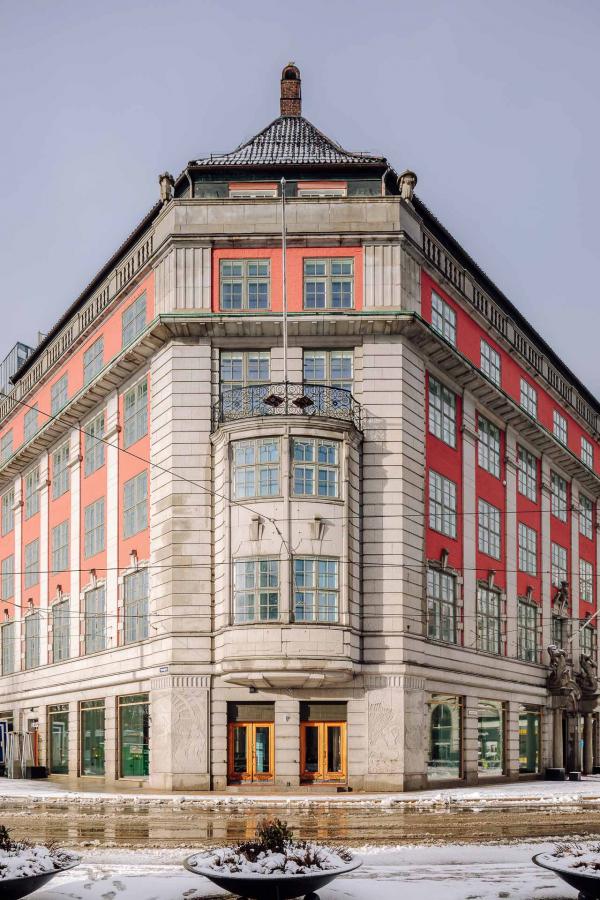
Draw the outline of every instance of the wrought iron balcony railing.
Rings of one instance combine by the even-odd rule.
[[[213,431],[223,423],[265,416],[301,416],[305,418],[330,418],[353,424],[359,430],[361,416],[360,405],[353,397],[352,393],[347,389],[318,385],[292,383],[288,382],[240,387],[223,391],[220,400],[213,406]]]

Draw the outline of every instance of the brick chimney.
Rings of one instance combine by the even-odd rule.
[[[301,116],[301,81],[299,69],[291,62],[283,68],[281,82],[280,116]]]

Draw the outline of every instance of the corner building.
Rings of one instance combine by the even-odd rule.
[[[0,763],[5,763],[10,734],[32,734],[33,751],[54,777],[146,784],[155,789],[340,788],[391,790],[536,776],[548,767],[593,769],[596,758],[596,608],[598,587],[599,404],[414,193],[415,174],[397,174],[384,157],[345,151],[301,116],[300,71],[290,63],[281,74],[281,116],[233,152],[191,161],[179,177],[160,176],[161,199],[15,373],[11,391],[0,403],[1,618]],[[287,306],[287,355],[283,341],[284,263]],[[546,647],[557,645],[552,670]]]

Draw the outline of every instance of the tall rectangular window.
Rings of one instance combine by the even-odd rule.
[[[68,374],[66,373],[54,383],[51,388],[51,413],[53,416],[58,414],[63,407],[67,404],[68,398]]]
[[[587,620],[585,620],[580,626],[579,636],[580,644],[580,650],[583,655],[595,657],[596,651],[597,636],[596,635],[596,627],[592,624],[587,624]]]
[[[553,542],[551,543],[551,569],[552,585],[560,587],[561,583],[568,580],[567,565],[567,549]]]
[[[103,411],[102,413],[87,424],[84,430],[84,471],[86,477],[103,466],[105,461],[105,446],[104,442],[105,422],[105,415]]]
[[[580,599],[585,602],[589,603],[593,603],[594,596],[593,585],[594,580],[593,575],[593,565],[588,561],[580,557]]]
[[[500,559],[501,543],[501,515],[500,510],[480,498],[478,504],[478,551],[496,559]]]
[[[38,584],[40,579],[39,550],[39,539],[36,539],[25,545],[24,553],[25,567],[24,582],[25,588],[29,588]]]
[[[537,571],[537,532],[523,523],[518,523],[518,560],[519,570],[535,576]]]
[[[147,380],[145,379],[124,394],[123,405],[123,416],[124,420],[123,441],[124,448],[128,448],[148,433],[148,391]]]
[[[568,424],[566,418],[557,411],[553,409],[553,432],[558,441],[567,447],[568,439]]]
[[[13,433],[12,429],[3,435],[0,441],[0,464],[2,464],[8,460],[13,454]]]
[[[270,371],[270,351],[222,351],[220,355],[220,398],[224,412],[238,412],[247,408],[251,411],[262,408],[262,399],[269,393]]]
[[[27,442],[34,437],[38,430],[38,422],[39,412],[37,404],[30,409],[24,414],[24,442]]]
[[[24,491],[24,499],[25,519],[28,519],[39,512],[39,467],[36,467],[25,476]]]
[[[495,777],[503,774],[505,770],[504,759],[504,709],[502,703],[495,701],[479,701],[478,706],[478,772],[480,779],[489,776]]]
[[[353,388],[353,350],[303,350],[303,379],[305,386],[305,392],[313,401],[317,410],[324,410],[329,400],[334,407],[344,409],[349,407]],[[330,388],[329,392],[323,388]]]
[[[579,528],[581,535],[589,539],[593,539],[593,503],[586,495],[580,494],[579,497]]]
[[[2,495],[1,506],[1,531],[3,537],[14,529],[14,489],[10,489]]]
[[[427,765],[427,777],[430,782],[444,780],[457,779],[461,778],[462,746],[462,726],[463,712],[461,698],[456,696],[433,694],[429,702],[429,751]]]
[[[481,339],[480,348],[480,367],[483,374],[499,388],[501,385],[501,359],[499,353],[486,342],[485,340]]]
[[[11,555],[3,559],[1,563],[1,599],[4,601],[14,597],[14,576],[15,566],[13,553]]]
[[[102,586],[86,591],[84,602],[84,653],[89,654],[106,649],[106,617],[105,588]]]
[[[80,708],[80,768],[82,776],[103,776],[105,772],[105,705],[104,700],[81,701]]]
[[[352,258],[318,258],[318,259],[304,259],[304,309],[351,309],[354,305],[354,262]]]
[[[25,654],[24,664],[26,669],[37,668],[40,664],[40,613],[37,611],[26,616],[24,620],[24,632]]]
[[[266,259],[222,259],[220,263],[220,308],[225,311],[238,310],[265,310],[270,308],[270,261]]]
[[[104,527],[105,515],[105,504],[104,497],[100,499],[84,508],[84,554],[85,558],[91,557],[104,550],[105,544],[105,531]]]
[[[432,328],[452,344],[456,346],[456,314],[453,308],[436,293],[432,292]]]
[[[588,468],[593,469],[594,463],[594,451],[592,443],[582,436],[581,439],[581,460]]]
[[[123,535],[125,539],[145,529],[148,524],[147,506],[148,490],[147,472],[144,471],[124,483],[123,494]]]
[[[496,654],[501,654],[501,598],[498,592],[479,585],[477,592],[477,649],[483,651]]]
[[[83,375],[84,385],[88,384],[99,374],[103,367],[104,361],[104,338],[100,337],[84,352],[83,359]]]
[[[517,645],[517,654],[520,659],[531,662],[538,662],[538,610],[536,605],[519,597],[518,604]]]
[[[16,670],[16,664],[17,655],[16,648],[17,634],[16,630],[17,622],[11,622],[1,626],[1,631],[0,629],[2,648],[2,675],[13,674]]]
[[[457,508],[456,487],[455,483],[433,471],[429,471],[429,527],[452,538],[456,538],[456,516]]]
[[[69,566],[69,522],[65,521],[52,528],[51,536],[52,570],[55,573],[68,570]]]
[[[478,420],[478,462],[480,467],[496,477],[500,478],[501,466],[500,459],[501,451],[500,430],[493,424],[479,415]]]
[[[69,774],[69,704],[58,704],[48,707],[49,743],[48,765],[51,774]]]
[[[52,498],[57,499],[69,490],[69,446],[66,442],[52,454]]]
[[[537,390],[525,380],[521,378],[520,383],[520,405],[528,414],[534,418],[537,418]]]
[[[428,637],[432,640],[444,641],[450,643],[456,643],[456,577],[437,568],[428,568],[427,573],[427,601],[428,623]]]
[[[125,347],[130,343],[144,330],[146,323],[147,305],[145,292],[143,293],[122,313],[122,346]]]
[[[339,494],[339,470],[340,460],[339,441],[317,438],[293,438],[292,443],[292,480],[294,496],[316,496],[326,498],[337,498]]]
[[[551,472],[551,510],[552,514],[561,521],[566,522],[568,509],[568,493],[567,482],[560,476],[556,472]]]
[[[124,630],[124,642],[129,643],[146,639],[149,632],[149,592],[148,569],[141,569],[124,577],[123,584]]]
[[[52,607],[52,642],[53,662],[56,663],[68,659],[70,654],[70,603],[68,599],[55,603]]]
[[[540,772],[541,728],[541,717],[539,711],[525,706],[520,706],[519,717],[519,773],[524,774],[534,774]]]
[[[119,697],[119,742],[120,778],[149,776],[149,749],[150,715],[149,694],[134,695]]]
[[[566,620],[562,617],[557,615],[553,615],[551,625],[551,638],[554,645],[561,648],[566,644]]]
[[[276,496],[280,493],[280,438],[262,438],[253,440],[235,441],[232,445],[233,471],[232,475],[233,493],[235,499],[243,499],[260,498]]]
[[[517,454],[518,470],[518,490],[523,495],[534,502],[537,500],[537,461],[534,455],[530,453],[519,445]]]
[[[233,566],[234,585],[233,600],[233,619],[235,624],[275,620],[279,619],[279,561],[275,559],[251,559],[249,560],[235,560]]]
[[[338,573],[339,565],[338,560],[322,558],[297,558],[293,562],[294,600],[294,618],[296,622],[337,622],[339,617],[339,577]]]
[[[456,396],[436,379],[430,376],[429,381],[429,431],[452,448],[456,446]]]

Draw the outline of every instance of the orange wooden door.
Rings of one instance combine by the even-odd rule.
[[[302,722],[301,727],[301,779],[305,781],[318,782],[345,781],[347,777],[346,736],[346,722]]]
[[[273,723],[246,723],[237,722],[229,724],[228,735],[228,778],[230,782],[257,781],[267,781],[273,779],[274,771]]]

